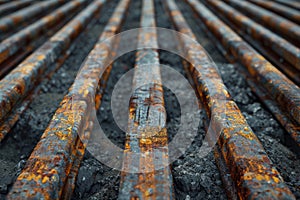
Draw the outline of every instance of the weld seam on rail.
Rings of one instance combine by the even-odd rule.
[[[95,46],[88,56],[75,81],[69,90],[68,94],[64,98],[55,114],[44,133],[42,137],[29,158],[25,167],[19,176],[8,196],[8,199],[14,199],[20,197],[33,199],[40,198],[49,198],[56,199],[69,197],[63,196],[66,189],[69,196],[74,186],[74,180],[80,163],[83,157],[85,149],[85,145],[80,141],[79,134],[85,134],[84,139],[89,140],[90,120],[86,118],[94,107],[91,102],[94,100],[96,90],[97,90],[100,77],[104,73],[105,67],[111,55],[111,51],[114,46],[113,41],[105,42],[110,38],[116,34],[119,30],[129,5],[130,0],[122,0],[118,5]],[[70,174],[74,177],[69,177]]]
[[[126,141],[124,153],[123,170],[121,174],[121,180],[118,199],[174,199],[174,194],[172,177],[169,165],[166,123],[166,117],[161,76],[159,62],[159,56],[157,50],[151,49],[142,49],[137,51],[136,56],[136,66],[134,70],[133,85],[134,90],[130,100],[128,126],[128,130],[126,134]],[[141,23],[141,28],[146,28],[139,31],[138,42],[139,48],[143,46],[157,48],[157,34],[155,30],[147,30],[147,27],[156,27],[153,0],[143,0]],[[151,122],[147,119],[156,119]],[[147,110],[147,112],[139,112],[142,110]],[[151,81],[147,85],[147,80]],[[146,64],[151,63],[151,66]],[[132,169],[139,169],[135,171]]]
[[[286,198],[293,199],[295,198],[283,180],[279,173],[272,164],[261,144],[251,129],[237,106],[229,94],[214,66],[202,48],[183,43],[187,51],[187,55],[194,62],[190,64],[190,72],[193,76],[194,82],[197,86],[198,95],[203,99],[203,102],[207,102],[210,111],[208,113],[215,130],[222,130],[218,143],[227,166],[230,170],[231,177],[235,182],[235,186],[237,190],[237,196],[240,198],[276,198],[280,196]],[[196,38],[184,19],[173,0],[166,0],[165,3],[176,29],[192,38]],[[226,106],[224,122],[220,121],[220,116],[224,115],[224,108],[221,107]],[[221,94],[225,96],[225,106],[219,98]],[[208,85],[215,85],[214,88],[218,91],[210,91]]]

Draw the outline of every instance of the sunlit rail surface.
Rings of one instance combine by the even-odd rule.
[[[246,1],[228,0],[220,1],[196,0],[27,0],[0,1],[0,199],[225,199],[300,199],[300,12],[300,2],[296,0],[252,0]],[[190,84],[198,101],[200,123],[196,138],[174,163],[168,163],[172,153],[168,147],[180,124],[181,109],[175,95],[164,84],[160,64],[170,65],[184,76]],[[126,130],[119,129],[112,114],[111,99],[116,82],[131,68],[134,72],[130,84],[122,87],[137,87],[126,104],[121,106],[129,112],[116,117],[126,119]],[[100,123],[108,139],[122,149],[121,155],[109,159],[121,165],[119,169],[108,166],[96,159],[88,146],[92,142],[96,123]],[[160,33],[146,27],[159,27],[171,29],[186,36],[174,38],[175,49],[183,53],[184,57],[160,50]],[[201,157],[198,150],[209,130],[217,134],[216,142],[206,157]],[[113,36],[133,28],[140,28],[131,37],[136,40],[128,41]],[[116,57],[126,43],[136,43],[136,50]],[[95,145],[99,155],[103,153]],[[158,47],[145,49],[141,46]],[[116,94],[118,98],[125,98],[120,94]]]

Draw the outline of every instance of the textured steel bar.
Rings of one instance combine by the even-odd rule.
[[[200,98],[207,108],[207,113],[215,131],[223,131],[219,139],[218,144],[227,166],[230,171],[231,177],[235,182],[235,186],[237,190],[237,197],[241,199],[295,199],[293,195],[285,183],[277,170],[275,169],[259,141],[247,123],[240,110],[232,99],[219,74],[216,68],[204,50],[204,49],[193,43],[187,42],[183,39],[182,43],[184,51],[191,61],[189,71],[192,76]],[[173,0],[164,1],[174,25],[177,30],[185,34],[190,38],[196,40],[195,36],[189,27]],[[208,12],[206,7],[202,12],[204,14]],[[200,9],[200,4],[196,6]]]
[[[279,109],[274,110],[273,108],[268,108],[272,113],[288,132],[290,136],[296,143],[299,149],[300,145],[300,139],[299,125],[300,117],[299,113],[300,91],[299,87],[295,85],[262,56],[252,48],[234,32],[203,5],[195,0],[187,0],[187,1],[204,23],[210,32],[218,39],[225,49],[228,52],[236,58],[245,68],[248,74],[247,77],[251,77],[256,82],[256,86],[260,88],[262,91],[270,96]],[[288,123],[279,116],[285,116],[290,123]],[[278,114],[277,110],[281,110],[282,114]]]
[[[204,13],[208,15],[202,18],[203,15],[197,14],[201,17],[209,29],[215,34],[217,38],[220,38],[223,45],[226,49],[228,51],[238,59],[248,68],[249,74],[256,78],[257,81],[262,83],[264,87],[270,94],[285,110],[289,111],[289,114],[299,125],[300,121],[300,104],[299,106],[300,98],[299,88],[295,85],[273,66],[258,53],[245,42],[234,32],[226,25],[213,15],[213,19],[208,18],[212,12],[208,11]],[[195,1],[193,0],[188,0],[194,7],[198,14],[200,11],[207,8],[202,6],[202,4],[195,3]],[[208,24],[214,19],[217,23],[213,24]],[[222,29],[217,27],[226,27]]]
[[[0,0],[0,5],[5,4],[7,3],[17,1],[15,0]]]
[[[269,0],[268,1],[258,0],[250,0],[250,2],[255,3],[255,4],[267,9],[276,13],[298,24],[300,24],[300,13],[299,11],[288,7],[277,3]]]
[[[287,0],[273,0],[275,1],[282,4],[298,10],[300,10],[300,2]]]
[[[68,197],[64,196],[66,191],[71,191],[74,184],[69,181],[73,180],[82,158],[85,150],[85,147],[79,138],[79,134],[84,133],[88,138],[92,124],[86,118],[91,110],[95,110],[95,105],[91,103],[94,99],[99,82],[100,76],[105,70],[114,47],[114,42],[108,39],[118,33],[129,5],[130,0],[122,0],[117,7],[96,44],[84,63],[75,81],[69,90],[68,94],[64,98],[54,116],[50,122],[41,139],[33,151],[27,162],[25,167],[14,184],[12,189],[8,195],[8,199],[63,199]],[[106,84],[101,84],[101,89]]]
[[[33,24],[29,26],[1,42],[0,47],[0,63],[1,63],[8,58],[14,54],[19,50],[25,46],[34,39],[48,31],[48,29],[54,26],[62,20],[66,18],[70,13],[74,13],[76,11],[88,1],[85,0],[75,0],[63,6],[52,13],[44,17]]]
[[[278,36],[262,26],[248,18],[248,17],[242,14],[237,10],[227,5],[221,1],[206,1],[208,5],[220,14],[227,20],[233,23],[236,27],[237,31],[241,36],[248,35],[255,41],[259,41],[261,45],[265,46],[269,51],[273,51],[280,57],[284,59],[297,69],[300,70],[300,49],[296,47],[292,44]],[[295,73],[294,76],[298,76]]]
[[[76,15],[76,11],[75,13],[70,13],[71,15],[62,20],[57,23],[52,27],[49,28],[45,33],[45,34],[40,36],[35,39],[30,43],[28,45],[24,46],[13,55],[8,58],[1,63],[0,64],[0,80],[4,77],[27,57],[35,50],[39,47],[43,45],[48,39],[56,33],[72,18]]]
[[[136,64],[133,82],[133,93],[130,100],[129,112],[128,129],[126,137],[123,166],[123,170],[121,174],[121,182],[119,192],[119,199],[125,200],[136,199],[174,199],[172,179],[169,165],[168,150],[168,140],[166,126],[166,115],[164,103],[163,90],[159,62],[159,56],[156,49],[140,49],[136,55]],[[153,0],[143,0],[142,14],[141,19],[141,28],[152,27],[156,26],[154,13],[154,5]],[[158,47],[157,40],[157,34],[155,30],[142,29],[139,33],[138,43],[142,46]]]
[[[31,6],[11,14],[1,19],[0,24],[0,34],[7,33],[5,32],[11,31],[17,27],[31,18],[32,18],[40,14],[41,14],[47,10],[57,7],[61,5],[67,1],[65,0],[51,0],[49,1],[48,1],[37,3]]]
[[[4,16],[5,15],[20,9],[32,4],[35,1],[33,0],[23,0],[21,1],[22,0],[18,1],[14,2],[14,1],[4,5],[0,6],[0,17]]]
[[[254,20],[255,20],[261,24],[279,34],[283,37],[290,41],[295,45],[299,47],[300,45],[300,26],[280,16],[260,7],[245,1],[225,0],[225,2],[226,2],[240,11],[246,14]]]
[[[66,25],[57,33],[25,60],[20,64],[10,73],[0,81],[0,102],[4,102],[3,106],[7,109],[6,111],[2,110],[1,124],[4,124],[7,117],[9,117],[10,113],[18,103],[22,101],[34,88],[45,76],[46,72],[47,74],[56,69],[50,68],[56,60],[67,50],[71,43],[84,29],[92,18],[99,10],[102,4],[103,0],[98,0],[82,12]],[[8,132],[1,129],[0,136],[0,142]],[[0,126],[2,128],[6,126]],[[10,126],[13,124],[9,124]]]

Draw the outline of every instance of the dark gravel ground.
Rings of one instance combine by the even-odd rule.
[[[73,81],[81,64],[92,48],[117,3],[117,0],[112,0],[104,6],[99,19],[80,36],[71,55],[51,79],[44,81],[41,85],[42,90],[36,97],[26,111],[22,114],[21,118],[5,141],[0,146],[0,199],[4,199],[6,194],[25,163],[32,150],[47,126],[60,102]],[[197,36],[199,41],[218,65],[221,76],[248,122],[262,143],[270,157],[295,195],[300,199],[300,169],[296,167],[300,165],[300,161],[293,152],[284,146],[284,131],[279,124],[251,91],[246,82],[237,70],[238,66],[229,64],[216,48],[213,41],[206,36],[204,31],[199,26],[200,22],[196,20],[190,8],[181,1],[177,0],[178,5]],[[198,152],[205,134],[202,120],[199,125],[199,133],[188,150],[176,161],[171,165],[177,199],[227,199],[217,167],[212,153],[201,159]],[[101,164],[87,150],[80,167],[73,199],[117,199],[120,179],[120,172]],[[125,133],[117,127],[112,116],[110,104],[111,92],[121,76],[134,66],[135,52],[131,52],[117,59],[113,67],[107,85],[100,109],[97,115],[99,121],[109,139],[120,147],[124,147]],[[175,95],[168,89],[164,87],[168,132],[171,140],[176,133],[180,122],[180,109]],[[140,19],[141,0],[132,0],[130,10],[123,26],[122,31],[138,27]],[[160,50],[160,60],[162,64],[168,65],[185,75],[180,58],[173,54]],[[156,9],[157,27],[172,28],[167,15],[159,1],[155,0]]]

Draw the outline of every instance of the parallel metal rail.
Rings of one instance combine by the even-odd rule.
[[[4,16],[5,15],[20,9],[30,5],[34,3],[34,0],[25,0],[21,1],[11,2],[10,3],[3,5],[0,6],[0,17]]]
[[[279,3],[254,0],[250,2],[229,0],[223,1],[212,1],[184,0],[192,8],[196,17],[202,21],[206,31],[230,62],[236,63],[252,89],[288,133],[288,140],[297,155],[300,151],[300,87],[300,74],[300,32],[297,3],[284,3],[295,8],[281,7]],[[83,63],[78,75],[56,111],[46,130],[32,152],[25,166],[7,195],[7,199],[70,199],[73,193],[79,168],[87,147],[85,142],[90,139],[94,125],[90,117],[93,110],[99,108],[110,72],[113,66],[110,60],[116,53],[119,41],[109,39],[119,33],[126,16],[131,0],[120,0],[97,42]],[[2,41],[0,45],[0,120],[0,142],[10,135],[11,130],[36,94],[43,79],[48,78],[58,69],[69,55],[77,38],[98,14],[106,0],[80,0],[72,1],[54,0],[43,2],[36,2],[31,6],[32,1],[14,1],[0,5],[0,16],[10,12],[17,11],[0,19],[0,34],[8,32],[22,25],[28,19],[39,15],[46,9],[59,8]],[[294,195],[287,186],[279,172],[274,166],[260,142],[252,130],[218,74],[216,67],[203,49],[181,37],[179,43],[190,63],[184,62],[186,73],[191,78],[200,102],[206,111],[207,120],[213,123],[213,131],[221,131],[214,153],[228,197],[232,199],[295,199]],[[172,170],[168,165],[168,138],[163,88],[159,65],[159,54],[156,48],[138,50],[135,59],[136,66],[133,81],[133,87],[143,85],[135,90],[130,100],[128,128],[123,155],[123,168],[119,190],[119,199],[175,199],[176,195],[173,184]],[[162,0],[174,29],[195,41],[196,35],[189,26],[178,7],[175,0]],[[154,0],[143,0],[143,5],[140,23],[141,28],[156,27]],[[138,37],[138,45],[157,47],[158,34],[152,29],[148,29],[152,31],[140,31]],[[133,153],[139,153],[144,156],[132,158]],[[144,85],[145,81],[154,83]],[[53,32],[47,34],[48,28]],[[140,164],[137,170],[135,163]],[[149,123],[148,118],[154,119]],[[150,63],[154,66],[144,65]]]
[[[164,100],[161,76],[160,74],[159,57],[157,50],[153,49],[144,49],[138,51],[136,55],[136,63],[135,72],[133,80],[133,93],[130,101],[129,112],[128,132],[126,137],[126,141],[124,154],[123,169],[120,188],[119,199],[174,199],[174,193],[171,174],[169,166],[168,151],[168,140],[166,124],[166,114],[164,104]],[[141,20],[141,28],[151,27],[155,27],[154,5],[153,0],[143,0],[143,4]],[[139,34],[138,46],[143,46],[158,47],[157,34],[154,30],[142,30]],[[137,171],[131,170],[137,168]],[[151,62],[151,66],[147,65]],[[137,162],[139,166],[135,166]]]
[[[228,22],[241,37],[247,38],[250,44],[255,45],[255,47],[261,49],[265,52],[268,52],[267,58],[273,59],[275,53],[276,59],[274,63],[281,63],[283,59],[285,61],[284,65],[279,65],[280,70],[284,71],[287,75],[299,85],[300,84],[298,75],[300,71],[300,49],[291,43],[277,35],[261,25],[255,22],[235,9],[227,5],[221,1],[207,1],[207,4],[221,15],[224,17],[224,21]]]
[[[0,24],[0,34],[3,34],[7,32],[10,32],[17,27],[24,23],[31,18],[33,18],[38,15],[48,10],[56,7],[66,2],[67,1],[61,0],[50,0],[52,1],[41,2],[16,12],[1,19]]]
[[[276,13],[296,23],[300,24],[300,15],[299,10],[293,9],[275,2],[270,1],[254,0],[250,0],[251,2],[256,4],[260,6]]]
[[[299,123],[300,119],[299,114],[300,111],[299,106],[300,90],[299,88],[256,51],[225,24],[213,14],[202,4],[194,0],[187,0],[204,23],[209,31],[221,42],[225,50],[243,65],[247,75],[247,78],[253,87],[253,91],[256,92],[261,99],[270,109],[270,110],[282,125],[290,134],[290,136],[294,142],[294,147],[298,150],[300,144]],[[273,108],[277,106],[277,110]]]
[[[13,187],[7,199],[23,198],[30,199],[40,198],[47,199],[56,199],[67,198],[71,195],[74,188],[74,181],[81,161],[85,151],[85,146],[78,136],[82,133],[86,132],[87,136],[92,128],[89,119],[84,116],[88,116],[93,108],[94,110],[91,97],[95,97],[99,82],[99,78],[104,72],[108,61],[114,47],[114,42],[104,42],[116,34],[120,29],[125,14],[129,4],[130,0],[122,0],[119,4],[109,22],[106,26],[95,47],[91,52],[86,60],[78,77],[69,90],[69,92],[64,98],[48,127],[45,131],[40,142],[39,142],[28,160],[26,165]],[[101,97],[97,100],[101,103]],[[105,84],[99,86],[104,88]],[[95,6],[91,4],[91,9]],[[97,101],[95,105],[100,105]]]
[[[207,114],[214,125],[215,129],[219,128],[222,132],[219,139],[218,144],[221,151],[220,153],[230,171],[232,178],[236,184],[237,196],[249,199],[261,199],[266,198],[275,199],[279,197],[288,198],[293,198],[292,192],[288,189],[279,173],[272,165],[267,155],[259,141],[247,123],[240,110],[232,99],[216,69],[207,56],[204,50],[183,41],[184,48],[187,49],[187,56],[193,61],[190,65],[189,72],[192,76],[198,92],[209,112]],[[173,0],[167,0],[165,3],[175,27],[181,32],[185,33],[190,37],[196,39],[196,38],[184,19]],[[200,4],[194,4],[194,8],[198,11],[202,8]],[[209,12],[202,9],[200,14],[208,16]],[[224,122],[219,118],[222,113],[224,116]],[[211,88],[215,88],[216,91],[211,91]],[[191,3],[196,3],[196,1],[191,1]],[[224,99],[220,98],[224,95]],[[226,124],[223,127],[222,123]]]
[[[281,35],[287,39],[295,44],[295,46],[300,46],[300,26],[284,18],[265,9],[245,1],[225,0],[228,4],[236,8],[240,11],[242,11],[253,19],[265,26],[271,29],[275,32]]]

